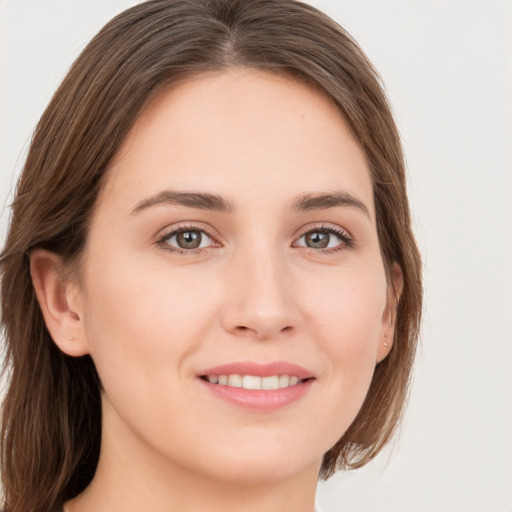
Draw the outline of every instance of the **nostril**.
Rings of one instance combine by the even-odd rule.
[[[240,333],[244,332],[253,331],[256,333],[257,331],[246,326],[242,325],[238,326],[236,326],[235,330]],[[282,333],[288,333],[292,331],[293,330],[293,326],[286,326],[280,329],[281,334]]]

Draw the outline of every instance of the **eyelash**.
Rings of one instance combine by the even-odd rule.
[[[354,247],[354,241],[351,235],[347,231],[337,227],[331,226],[322,225],[318,227],[309,228],[303,232],[296,240],[296,241],[310,233],[320,232],[335,235],[342,242],[337,246],[331,248],[317,249],[305,246],[301,246],[310,254],[330,254],[337,253],[344,250],[350,249]]]
[[[184,225],[172,229],[161,236],[156,240],[156,245],[168,252],[180,255],[195,255],[211,248],[211,246],[205,248],[189,249],[182,249],[168,244],[167,241],[174,236],[188,231],[204,233],[214,244],[219,244],[214,235],[209,232],[209,230],[202,226],[192,225]],[[293,243],[295,243],[303,237],[310,233],[319,232],[327,233],[338,237],[341,241],[339,245],[331,248],[317,249],[301,245],[309,254],[331,254],[339,252],[343,250],[354,248],[354,242],[352,237],[346,230],[332,226],[320,225],[322,226],[310,228],[304,231],[297,237]]]
[[[190,231],[203,233],[215,243],[219,244],[214,235],[209,232],[209,230],[202,226],[192,225],[183,225],[170,230],[157,239],[156,244],[164,250],[174,254],[183,255],[194,255],[211,248],[212,247],[192,249],[182,249],[178,247],[172,246],[167,243],[167,240],[176,235]]]

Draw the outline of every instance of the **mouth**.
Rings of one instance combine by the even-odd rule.
[[[197,375],[200,380],[204,382],[206,388],[215,396],[236,406],[262,412],[270,412],[298,401],[307,394],[316,378],[312,372],[300,366],[284,362],[261,364],[250,362],[237,362],[211,368]]]
[[[243,388],[249,390],[276,390],[296,386],[313,378],[313,377],[302,379],[295,375],[273,375],[264,377],[256,375],[226,374],[221,375],[202,375],[200,378],[214,385],[225,386],[236,388]]]

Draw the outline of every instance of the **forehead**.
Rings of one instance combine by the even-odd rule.
[[[161,92],[151,101],[134,125],[112,162],[105,190],[113,193],[117,187],[136,197],[170,187],[186,191],[204,189],[237,201],[246,191],[248,200],[251,192],[262,194],[262,187],[267,189],[261,201],[272,198],[277,191],[295,197],[305,192],[343,189],[364,201],[373,217],[372,185],[365,155],[354,139],[340,112],[331,100],[313,88],[290,77],[258,70],[236,68],[220,73],[204,74],[188,79],[172,89]]]

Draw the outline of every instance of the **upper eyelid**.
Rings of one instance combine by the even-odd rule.
[[[172,225],[162,229],[157,232],[154,238],[158,241],[163,241],[168,238],[180,232],[187,231],[202,231],[210,238],[214,241],[218,243],[222,243],[219,236],[216,231],[211,228],[207,227],[202,223],[184,222],[177,225]]]
[[[318,223],[320,224],[315,223],[304,226],[299,229],[294,236],[294,240],[310,232],[315,231],[322,231],[322,230],[334,232],[339,231],[345,234],[348,238],[352,239],[354,237],[349,230],[337,224],[333,224],[324,222]]]
[[[189,229],[192,230],[204,231],[209,236],[221,238],[217,231],[201,222],[196,223],[195,221],[188,222],[186,221],[183,223],[178,223],[178,225],[172,225],[165,228],[161,229],[156,233],[155,237],[164,236],[168,236],[171,234]],[[319,223],[313,223],[304,225],[296,231],[293,236],[296,237],[300,237],[309,232],[317,230],[337,230],[345,232],[348,236],[352,236],[349,230],[341,226],[324,222]],[[213,230],[216,233],[212,233]]]

